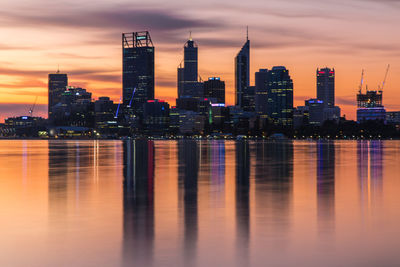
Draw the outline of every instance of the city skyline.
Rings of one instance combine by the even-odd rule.
[[[209,77],[221,77],[226,83],[226,101],[228,105],[234,104],[234,57],[246,38],[246,25],[249,25],[249,38],[252,42],[250,74],[250,84],[254,85],[254,73],[259,69],[282,65],[289,69],[294,83],[294,106],[302,105],[304,100],[314,96],[316,88],[315,69],[327,67],[336,69],[336,101],[348,119],[355,119],[356,107],[356,97],[362,68],[366,69],[366,82],[370,89],[376,89],[383,79],[385,68],[389,62],[392,66],[383,98],[384,104],[388,111],[400,109],[397,104],[396,85],[399,81],[399,68],[396,63],[400,57],[398,50],[399,39],[391,33],[399,19],[394,15],[399,5],[392,1],[349,1],[345,3],[319,4],[314,0],[292,3],[271,1],[270,9],[256,9],[265,2],[250,1],[246,8],[234,2],[217,4],[227,13],[215,12],[196,3],[192,8],[175,0],[168,9],[159,4],[156,9],[138,4],[133,11],[124,0],[112,5],[101,0],[95,10],[88,11],[84,4],[77,5],[72,9],[63,3],[51,4],[47,1],[37,1],[34,5],[28,1],[16,3],[6,0],[4,4],[11,11],[3,12],[0,26],[4,34],[0,39],[0,97],[0,119],[14,115],[27,115],[37,95],[38,99],[35,115],[47,117],[47,74],[56,71],[59,64],[61,72],[69,74],[70,84],[86,88],[93,93],[93,97],[110,96],[115,102],[119,101],[122,89],[120,38],[122,32],[150,30],[155,48],[155,97],[173,104],[177,96],[176,83],[176,69],[182,57],[183,44],[188,40],[190,30],[199,48],[199,73],[205,80]],[[240,7],[245,11],[237,22],[233,20],[234,15],[240,13]],[[32,28],[24,37],[15,33]],[[64,15],[54,16],[54,11],[62,8]],[[40,16],[32,13],[32,6],[40,11]],[[82,14],[86,14],[85,19],[78,19]],[[376,16],[376,13],[385,13],[385,16]],[[327,11],[343,11],[334,14]],[[20,42],[28,38],[30,43]]]

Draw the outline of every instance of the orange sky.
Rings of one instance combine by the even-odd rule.
[[[156,97],[173,102],[176,96],[176,68],[182,59],[182,48],[190,30],[199,47],[199,71],[204,80],[210,76],[219,76],[226,81],[227,103],[233,105],[234,95],[234,57],[245,40],[245,26],[249,24],[251,45],[251,78],[254,83],[254,72],[261,68],[270,68],[275,65],[284,65],[289,69],[294,82],[295,105],[302,105],[306,98],[316,97],[315,72],[317,67],[334,67],[336,71],[336,101],[348,118],[355,119],[355,97],[360,81],[361,69],[366,69],[366,82],[372,90],[382,82],[387,64],[392,64],[384,94],[384,104],[388,110],[400,110],[396,86],[400,81],[400,37],[398,33],[400,2],[387,0],[342,0],[338,1],[292,0],[267,1],[263,0],[233,1],[221,0],[217,4],[210,0],[196,1],[171,0],[167,3],[157,0],[142,2],[122,0],[114,1],[107,0],[87,1],[83,4],[79,1],[20,0],[16,1],[2,0],[0,15],[0,119],[13,115],[25,115],[38,95],[38,104],[35,115],[47,116],[47,73],[56,71],[59,64],[61,71],[69,74],[70,85],[83,86],[93,93],[94,97],[107,95],[118,101],[121,91],[121,32],[149,30],[156,48]]]

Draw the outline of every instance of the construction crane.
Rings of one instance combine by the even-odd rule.
[[[388,64],[384,78],[382,85],[380,89],[380,91],[383,91],[385,85],[388,75],[390,68],[390,64]]]
[[[362,69],[361,80],[359,88],[359,93],[361,94],[362,93],[362,89],[364,81],[364,73],[365,73],[364,69]]]
[[[132,104],[133,98],[135,94],[136,90],[136,88],[134,88],[130,101],[128,106],[126,107],[130,108]]]
[[[29,110],[29,116],[33,117],[31,116],[33,116],[34,109],[36,105],[38,97],[37,95],[35,99],[35,100],[32,106]]]
[[[120,107],[122,101],[122,97],[120,97],[120,99],[117,109],[116,113],[114,117],[116,120],[118,117],[118,115]]]

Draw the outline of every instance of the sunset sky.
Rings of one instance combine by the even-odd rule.
[[[203,79],[212,76],[219,76],[226,81],[227,103],[234,104],[234,58],[245,40],[246,26],[249,25],[249,38],[251,42],[251,83],[254,83],[254,72],[261,68],[270,68],[276,65],[283,65],[288,68],[294,81],[295,105],[304,105],[304,99],[316,96],[315,73],[317,67],[334,67],[336,71],[336,101],[348,118],[355,119],[355,96],[358,89],[362,69],[366,69],[366,82],[370,89],[375,89],[383,80],[387,64],[392,64],[384,94],[384,103],[388,111],[400,110],[400,98],[398,85],[400,81],[400,0],[249,0],[245,1],[231,0],[210,1],[154,0],[139,1],[133,0],[70,0],[66,1],[32,0],[1,0],[0,23],[0,120],[12,115],[26,115],[38,95],[38,104],[34,115],[47,116],[47,74],[57,70],[57,66],[69,76],[70,85],[81,86],[92,92],[94,97],[109,96],[117,102],[121,94],[121,32],[149,30],[156,49],[156,97],[174,103],[176,96],[176,69],[183,57],[183,46],[191,30],[193,38],[199,46],[199,72]]]

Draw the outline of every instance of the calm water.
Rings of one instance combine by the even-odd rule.
[[[173,141],[0,141],[0,266],[288,266],[400,266],[400,142],[392,141],[295,142]]]

